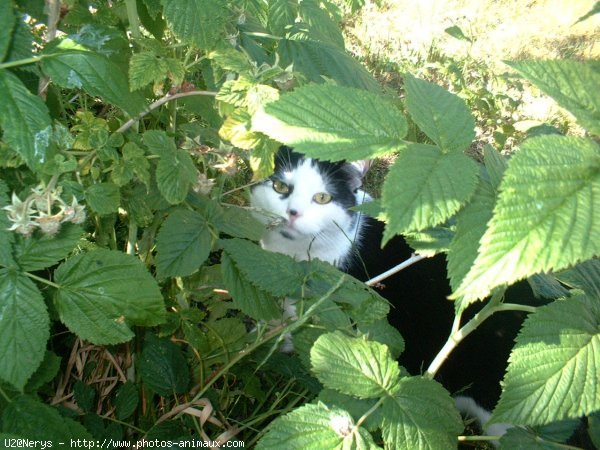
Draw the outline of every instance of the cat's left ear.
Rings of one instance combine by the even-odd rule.
[[[352,168],[353,175],[352,178],[352,185],[351,187],[353,191],[362,187],[364,177],[368,171],[371,165],[372,161],[370,160],[360,160],[358,161],[354,161],[349,164]]]

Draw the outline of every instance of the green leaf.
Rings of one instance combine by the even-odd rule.
[[[357,428],[351,416],[345,411],[337,407],[329,408],[322,403],[305,405],[287,414],[280,417],[270,424],[266,433],[259,441],[256,446],[256,450],[285,450],[349,449],[359,450],[380,448],[374,444],[373,439],[367,431],[361,428]]]
[[[63,223],[58,233],[54,236],[45,235],[29,237],[30,238],[18,237],[15,247],[15,256],[21,269],[25,271],[34,271],[44,269],[54,265],[68,256],[72,250],[73,251],[83,232],[80,226],[68,223]]]
[[[447,269],[451,287],[456,290],[473,265],[478,253],[479,243],[486,230],[488,223],[492,217],[492,213],[495,203],[495,193],[490,184],[481,180],[471,200],[456,216],[456,234],[450,245],[447,256]],[[468,303],[460,302],[460,308],[466,307]]]
[[[407,73],[405,77],[406,101],[406,106],[412,118],[422,131],[445,152],[461,152],[469,147],[475,136],[475,121],[468,107],[463,99],[432,83],[418,79]]]
[[[257,146],[263,136],[259,133],[250,130],[250,125],[251,117],[248,112],[242,109],[237,109],[232,114],[227,117],[219,131],[219,136],[223,139],[230,142],[236,147],[249,150]]]
[[[386,319],[381,319],[369,324],[360,324],[358,328],[360,332],[366,335],[370,341],[375,341],[387,346],[393,359],[398,359],[405,347],[404,340],[398,330],[388,323]]]
[[[342,394],[334,390],[320,387],[320,391],[318,394],[318,400],[330,408],[334,407],[342,409],[346,411],[357,421],[368,411],[374,407],[379,399],[362,399]],[[368,431],[375,431],[379,429],[381,424],[381,408],[377,408],[364,420],[363,425]]]
[[[285,35],[286,29],[294,24],[298,15],[298,5],[296,1],[292,0],[270,0],[268,8],[268,30],[274,35],[283,37]]]
[[[188,276],[195,272],[208,257],[212,246],[212,236],[208,225],[204,217],[197,212],[184,209],[178,209],[171,213],[162,226],[157,236],[157,244],[156,265],[159,278]]]
[[[168,65],[166,60],[152,52],[141,52],[135,54],[131,57],[129,69],[129,82],[131,90],[137,90],[142,88],[151,83],[164,80],[166,78],[168,71]]]
[[[77,255],[61,265],[55,272],[55,281],[60,287],[55,294],[55,304],[60,317],[67,327],[80,337],[96,344],[115,344],[127,341],[134,336],[129,325],[153,326],[162,323],[166,317],[161,293],[156,282],[139,259],[119,252],[100,249],[88,253]]]
[[[104,99],[109,103],[116,105],[131,116],[135,116],[145,110],[146,106],[143,96],[138,93],[131,93],[129,87],[126,73],[119,66],[104,55],[86,49],[69,38],[65,38],[61,43],[44,53],[47,57],[42,60],[41,67],[44,73],[51,77],[53,81],[62,87],[70,89],[82,89],[92,96],[98,96]]]
[[[509,360],[509,366],[503,384],[504,388],[499,402],[490,420],[494,423],[502,422],[518,425],[540,425],[569,418],[576,418],[600,409],[600,398],[598,391],[600,380],[597,363],[600,346],[600,302],[582,295],[564,300],[558,300],[546,306],[538,307],[535,313],[529,315],[525,321]]]
[[[584,15],[578,19],[576,23],[578,23],[588,19],[589,18],[595,15],[600,13],[600,1],[596,1],[596,2],[590,11],[589,11]]]
[[[228,254],[242,274],[258,288],[279,297],[295,293],[304,283],[305,273],[301,265],[288,256],[283,254],[268,252],[252,242],[241,239],[228,239],[221,241],[224,251]]]
[[[140,374],[145,385],[162,396],[165,397],[178,393],[179,394],[186,392],[190,383],[189,368],[180,347],[176,345],[166,338],[160,339],[150,333],[146,333],[146,338],[140,360]]]
[[[37,369],[29,379],[25,387],[25,391],[30,392],[35,392],[47,383],[53,380],[59,372],[62,358],[53,353],[52,351],[46,350],[43,360]]]
[[[329,85],[308,85],[281,96],[279,100],[269,103],[252,118],[252,126],[254,130],[260,131],[310,157],[317,157],[323,160],[353,160],[367,158],[390,153],[404,146],[402,140],[407,131],[407,123],[402,114],[388,101],[372,93],[351,88]]]
[[[253,216],[252,212],[242,208],[234,206],[230,206],[223,210],[223,214],[218,217],[213,223],[220,231],[233,237],[245,238],[251,240],[256,241],[260,240],[265,230],[264,225]]]
[[[409,232],[404,235],[405,240],[414,251],[419,254],[426,257],[431,257],[440,253],[447,253],[451,242],[455,235],[455,226],[452,225],[443,224],[432,228],[429,228],[419,232]]]
[[[315,40],[330,44],[342,50],[344,49],[345,45],[343,36],[339,26],[329,15],[322,7],[320,3],[312,0],[303,0],[299,5],[299,15],[301,20],[310,26],[310,34]]]
[[[592,62],[588,62],[569,60],[556,60],[554,61],[510,61],[506,63],[516,70],[542,90],[575,116],[581,125],[596,135],[600,135],[600,93],[597,87],[600,83],[600,73],[595,70]]]
[[[600,298],[600,260],[596,259],[592,259],[577,265],[571,269],[555,274],[556,278],[568,286],[581,289],[591,297]]]
[[[266,321],[281,317],[282,313],[281,309],[271,296],[267,293],[253,285],[239,270],[227,253],[223,253],[221,260],[221,268],[225,285],[231,296],[236,307],[249,316],[257,320],[264,320]]]
[[[490,179],[491,184],[494,189],[498,189],[507,166],[507,161],[495,148],[488,144],[484,145],[484,164]]]
[[[464,40],[472,43],[472,39],[465,35],[462,29],[458,26],[454,25],[445,29],[444,32],[455,38],[459,40]]]
[[[164,7],[163,14],[175,35],[183,42],[205,50],[213,48],[220,39],[224,38],[226,20],[228,19],[227,4],[221,0],[161,0]]]
[[[174,204],[179,204],[184,200],[192,184],[196,182],[198,173],[192,159],[188,153],[181,149],[176,149],[175,151],[162,154],[157,166],[156,173],[157,184],[160,192],[169,203]]]
[[[0,69],[0,111],[0,126],[3,130],[3,139],[15,151],[21,156],[30,169],[37,170],[47,159],[47,154],[50,144],[50,137],[52,133],[51,122],[48,110],[41,98],[31,93],[15,75],[8,71]]]
[[[0,378],[16,387],[17,389],[22,390],[30,376],[34,373],[44,358],[46,343],[49,337],[49,317],[41,293],[32,281],[22,274],[10,269],[0,269],[0,342],[4,343],[0,347]]]
[[[12,254],[12,246],[15,240],[15,233],[8,230],[12,224],[7,217],[6,212],[3,208],[9,204],[8,191],[8,187],[4,181],[0,179],[0,266],[10,267],[14,265],[15,261]]]
[[[588,432],[591,440],[596,447],[600,447],[600,411],[591,414],[588,418],[588,426],[589,424]]]
[[[2,416],[2,431],[8,432],[32,440],[50,441],[54,443],[64,442],[69,443],[71,439],[84,439],[91,443],[93,438],[81,424],[72,419],[61,416],[56,408],[47,405],[29,396],[23,395],[13,399],[4,408]]]
[[[396,390],[400,372],[398,364],[391,356],[389,350],[385,345],[362,338],[355,338],[349,337],[339,332],[325,334],[319,337],[311,349],[311,359],[312,369],[318,378],[326,387],[360,398],[374,398],[391,393]]]
[[[0,62],[4,61],[4,59],[11,45],[11,38],[14,27],[15,29],[16,17],[12,0],[0,2]]]
[[[464,205],[476,188],[478,169],[474,161],[462,153],[444,153],[437,147],[421,144],[412,144],[399,154],[385,181],[383,189],[383,205],[386,209],[388,219],[384,236],[384,243],[395,235],[407,231],[420,231],[443,223],[454,214]]]
[[[94,211],[100,215],[105,215],[117,212],[120,205],[120,191],[118,186],[113,183],[98,183],[90,186],[85,190],[85,195],[88,206]]]
[[[502,436],[499,442],[502,449],[519,450],[560,450],[565,448],[564,444],[555,443],[546,440],[538,436],[529,430],[520,428],[512,428],[507,430],[506,434]]]
[[[527,140],[511,159],[500,187],[501,192],[494,210],[494,215],[482,239],[478,256],[473,266],[453,296],[464,296],[469,301],[487,296],[493,287],[506,283],[511,283],[538,272],[562,269],[600,253],[600,194],[600,147],[592,141],[580,138],[559,136],[543,136]]]
[[[138,389],[132,381],[126,381],[118,390],[115,397],[115,402],[114,404],[116,417],[120,420],[125,420],[133,414],[137,408],[139,400],[139,396]]]
[[[330,79],[341,85],[376,92],[381,92],[380,85],[368,71],[356,60],[341,49],[326,43],[301,37],[297,39],[283,39],[278,42],[278,54],[281,60],[281,67],[293,66],[294,71],[303,74],[308,81],[315,83],[323,83]]]
[[[94,408],[96,401],[96,393],[95,389],[91,386],[85,383],[81,380],[77,380],[74,384],[73,389],[74,398],[76,403],[79,408],[86,412],[91,412]]]
[[[387,448],[411,450],[415,449],[424,450],[429,449],[433,450],[457,448],[457,435],[463,431],[463,423],[450,395],[441,385],[434,381],[423,377],[404,378],[399,382],[396,394],[392,397],[387,397],[382,406],[382,435]]]

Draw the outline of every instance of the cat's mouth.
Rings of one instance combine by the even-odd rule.
[[[285,230],[280,230],[279,233],[285,238],[290,240],[294,240],[294,236],[287,230],[283,229]]]

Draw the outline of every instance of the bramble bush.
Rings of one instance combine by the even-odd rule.
[[[19,438],[64,442],[70,439],[240,440],[258,448],[457,448],[464,425],[449,393],[432,377],[462,339],[496,312],[514,309],[529,312],[509,361],[501,398],[490,421],[517,424],[499,442],[506,448],[559,448],[585,415],[590,439],[599,445],[600,264],[600,149],[596,140],[600,132],[600,72],[593,61],[514,61],[507,64],[571,112],[589,136],[540,135],[526,139],[509,160],[487,145],[481,164],[464,153],[475,137],[473,115],[464,100],[436,85],[405,73],[403,102],[384,94],[370,73],[345,52],[338,7],[333,2],[310,0],[117,0],[112,2],[11,0],[0,2],[0,130],[0,434],[4,439]],[[404,347],[400,334],[385,321],[390,305],[370,288],[318,260],[298,262],[284,255],[264,252],[257,243],[264,229],[245,205],[246,172],[256,180],[271,174],[273,155],[281,142],[317,159],[352,160],[398,154],[383,185],[382,198],[360,208],[386,222],[384,241],[402,233],[420,255],[446,254],[456,310],[455,326],[446,344],[423,375],[411,376],[395,362]],[[505,287],[528,277],[547,304],[535,307],[503,302]],[[281,316],[279,301],[286,296],[298,299],[299,320],[273,327],[264,324]],[[482,312],[462,325],[460,318],[467,305],[485,300]],[[285,333],[294,333],[295,355],[277,352]],[[405,140],[409,126],[417,126],[426,137],[421,143]],[[363,1],[346,0],[346,7],[359,10]]]

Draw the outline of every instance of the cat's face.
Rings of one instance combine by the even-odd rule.
[[[324,162],[305,158],[283,146],[276,158],[275,172],[271,178],[252,188],[251,199],[253,206],[266,211],[283,220],[276,230],[282,237],[292,241],[303,237],[348,230],[354,220],[355,213],[347,209],[357,204],[357,191],[361,183],[361,174],[358,168],[350,164]]]

